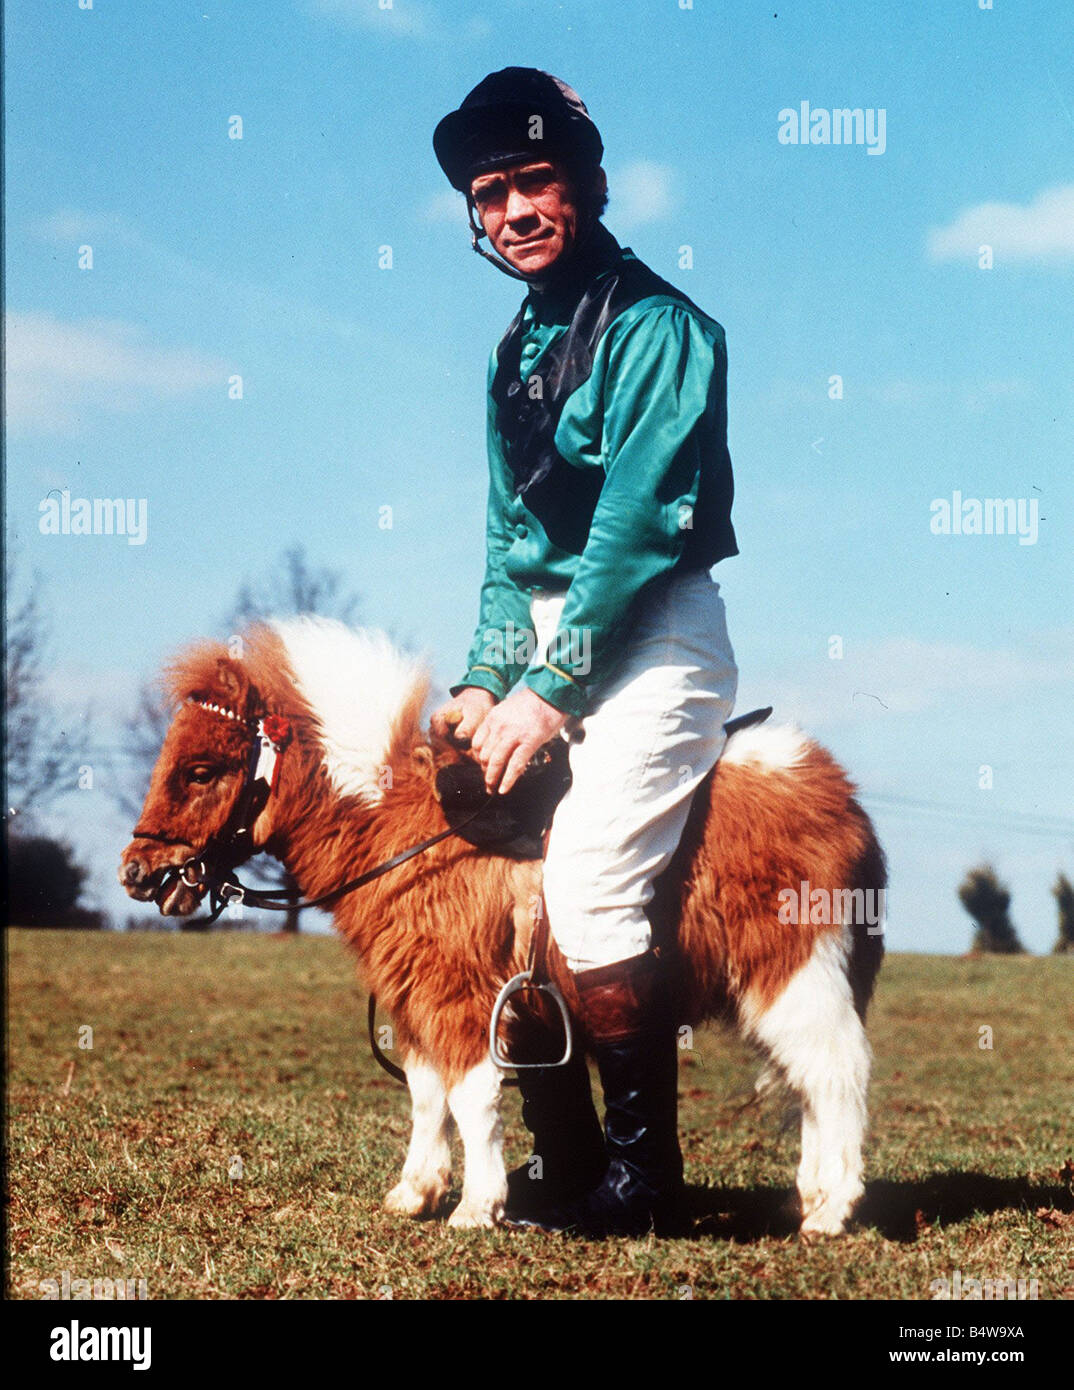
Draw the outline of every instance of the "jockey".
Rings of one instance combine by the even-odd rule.
[[[671,962],[653,943],[647,905],[682,836],[692,796],[721,753],[738,677],[713,564],[738,552],[730,518],[733,484],[726,439],[726,354],[723,328],[616,241],[600,220],[607,202],[602,139],[577,93],[547,72],[517,67],[490,74],[435,128],[434,149],[448,180],[467,197],[474,248],[528,288],[521,309],[492,356],[489,369],[487,559],[479,619],[463,677],[433,717],[434,730],[470,740],[490,790],[508,791],[540,745],[562,733],[570,737],[571,788],[555,813],[544,860],[544,891],[550,931],[575,977],[585,1038],[599,1069],[606,1111],[602,1135],[581,1051],[568,1066],[519,1071],[524,1119],[532,1131],[543,1181],[530,1181],[531,1164],[509,1176],[508,1222],[595,1235],[638,1234],[673,1220],[683,1186],[677,1132],[677,1018]]]

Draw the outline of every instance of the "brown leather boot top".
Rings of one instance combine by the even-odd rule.
[[[637,1035],[652,1018],[661,997],[670,1005],[669,981],[661,959],[650,951],[623,961],[576,974],[574,980],[580,997],[583,1027],[593,1041],[614,1042]]]

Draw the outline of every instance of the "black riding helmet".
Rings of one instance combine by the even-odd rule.
[[[602,138],[580,97],[570,86],[547,72],[530,68],[510,67],[486,76],[464,99],[459,108],[440,120],[433,135],[434,153],[453,187],[466,194],[474,249],[515,278],[525,278],[477,245],[484,230],[475,223],[470,189],[473,178],[504,165],[542,157],[560,159],[580,182],[599,168],[603,152]]]
[[[502,164],[543,156],[556,156],[578,170],[598,168],[604,150],[600,134],[580,97],[570,86],[548,73],[533,68],[509,67],[485,77],[464,99],[459,108],[445,116],[437,126],[432,140],[439,163],[453,186],[467,194],[474,177]]]

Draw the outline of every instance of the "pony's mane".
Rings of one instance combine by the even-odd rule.
[[[203,641],[169,667],[164,681],[174,704],[192,700],[219,702],[246,720],[257,713],[260,704],[271,711],[306,716],[321,745],[323,762],[335,791],[374,803],[384,799],[385,769],[416,740],[430,679],[424,662],[401,652],[383,632],[373,629],[353,629],[336,620],[307,616],[258,623],[243,634],[242,657],[234,656],[223,643]]]
[[[282,643],[296,689],[312,713],[323,748],[323,761],[333,787],[342,795],[355,795],[370,803],[384,799],[385,768],[390,768],[395,757],[407,750],[418,733],[421,712],[428,693],[429,677],[424,661],[401,652],[382,630],[350,628],[338,621],[313,616],[273,620],[267,625]]]

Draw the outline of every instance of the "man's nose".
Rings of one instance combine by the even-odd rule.
[[[535,210],[532,202],[527,196],[513,187],[508,194],[505,216],[508,221],[518,221],[535,215]]]

